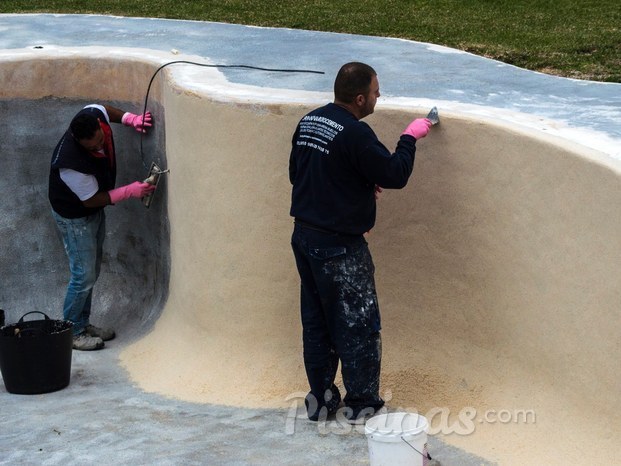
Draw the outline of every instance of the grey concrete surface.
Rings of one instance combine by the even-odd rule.
[[[149,211],[137,203],[123,204],[107,211],[108,228],[103,276],[96,287],[96,307],[109,310],[93,318],[96,324],[117,326],[120,336],[101,353],[74,353],[71,386],[51,394],[25,396],[9,394],[0,385],[0,464],[215,464],[238,465],[281,464],[368,464],[366,438],[361,433],[322,433],[317,426],[298,418],[293,424],[288,410],[258,410],[182,402],[143,392],[132,385],[116,359],[124,344],[150,330],[167,296],[169,257],[165,189],[161,189],[157,200]],[[621,85],[592,83],[554,78],[431,45],[391,39],[195,22],[97,16],[42,15],[0,15],[0,50],[52,45],[71,47],[89,45],[173,49],[207,58],[215,63],[240,64],[279,68],[310,68],[325,71],[326,75],[263,73],[221,69],[231,82],[278,88],[329,91],[336,70],[345,61],[360,60],[372,63],[381,76],[383,95],[426,98],[510,110],[555,119],[571,127],[589,129],[621,142]],[[49,98],[43,101],[0,100],[0,238],[0,306],[7,311],[7,322],[13,322],[29,310],[45,310],[54,318],[59,318],[66,280],[66,260],[49,211],[46,193],[49,155],[73,114],[87,102]],[[141,178],[146,171],[140,158],[138,135],[126,127],[115,130],[119,162],[119,183]],[[443,466],[491,464],[430,437],[430,452]],[[153,157],[166,158],[156,148],[164,146],[164,132],[157,129],[144,141]],[[164,109],[152,108],[157,122]],[[615,158],[621,151],[613,149],[608,153]]]

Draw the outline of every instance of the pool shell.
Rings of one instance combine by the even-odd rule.
[[[392,406],[414,408],[423,413],[446,406],[453,417],[465,407],[537,412],[536,426],[480,424],[476,436],[452,438],[455,444],[484,455],[500,454],[494,445],[505,440],[519,443],[511,458],[527,458],[534,445],[552,459],[560,447],[576,458],[585,439],[601,454],[608,455],[621,410],[618,362],[621,357],[618,278],[621,274],[621,171],[618,161],[594,150],[505,121],[444,112],[440,107],[441,124],[419,143],[413,176],[405,190],[385,191],[378,203],[378,224],[367,238],[375,260],[383,329],[382,391]],[[301,359],[298,280],[289,244],[292,222],[288,214],[290,191],[287,167],[291,135],[299,118],[331,97],[314,93],[303,103],[274,102],[268,91],[244,86],[226,84],[217,70],[201,70],[202,86],[186,85],[187,76],[173,68],[164,70],[154,82],[148,107],[154,111],[157,131],[145,138],[149,157],[156,157],[171,170],[151,211],[131,202],[108,208],[111,228],[105,244],[117,252],[106,255],[111,285],[97,288],[98,317],[104,325],[118,320],[118,302],[132,303],[132,317],[126,318],[128,341],[120,362],[143,389],[191,401],[253,407],[287,407],[291,396],[307,390]],[[48,155],[71,115],[87,102],[113,102],[137,113],[141,110],[147,82],[162,60],[136,53],[87,49],[60,50],[48,56],[28,49],[0,61],[1,103],[12,117],[4,130],[33,139],[19,151],[1,157],[19,157],[18,168],[1,176],[4,193],[21,184],[39,200],[27,213],[3,202],[3,234],[23,234],[9,226],[49,220],[45,199]],[[9,267],[1,272],[17,286],[25,274],[56,289],[64,279],[62,246],[47,225],[29,262],[40,267]],[[367,120],[387,147],[393,147],[406,124],[429,109],[401,107],[387,100]],[[137,136],[116,128],[117,148],[127,144],[135,156]],[[143,177],[143,166],[135,160],[122,167],[127,182]],[[32,299],[58,309],[62,299],[62,288],[53,295]],[[4,291],[10,307],[26,290]],[[49,103],[63,110],[62,119],[45,115]],[[47,124],[46,141],[41,141],[39,116]],[[29,110],[29,118],[14,114],[13,108]],[[32,151],[42,152],[41,158],[29,163]],[[115,228],[124,229],[120,245]],[[35,178],[18,179],[31,171]],[[30,241],[41,229],[26,235]]]

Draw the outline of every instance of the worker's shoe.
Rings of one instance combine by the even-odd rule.
[[[99,350],[104,348],[104,343],[102,339],[98,337],[93,337],[85,333],[73,336],[73,349],[84,351]]]
[[[92,337],[97,337],[104,341],[109,341],[115,338],[115,334],[114,330],[110,329],[103,329],[90,324],[85,327],[85,333]]]
[[[378,414],[384,414],[388,411],[383,407],[372,407],[356,408],[346,407],[342,409],[342,411],[344,416],[348,423],[352,425],[365,425],[367,420],[374,416]]]
[[[341,396],[338,388],[333,384],[331,388],[326,390],[324,394],[323,400],[319,400],[310,392],[305,398],[305,404],[309,420],[317,422],[318,421],[325,421],[328,417],[333,415],[337,410],[341,401]]]

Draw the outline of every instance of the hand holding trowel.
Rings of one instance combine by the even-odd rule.
[[[408,135],[413,136],[417,140],[418,140],[426,136],[432,126],[439,124],[439,117],[438,112],[436,107],[434,106],[428,114],[426,118],[419,118],[412,121],[404,131],[401,135]]]

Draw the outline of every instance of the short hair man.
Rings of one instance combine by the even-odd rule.
[[[301,282],[301,317],[303,329],[303,357],[310,390],[305,402],[309,419],[316,420],[336,412],[341,402],[341,395],[334,382],[339,360],[345,390],[345,417],[355,424],[374,414],[384,403],[379,394],[381,352],[380,317],[374,279],[374,266],[364,234],[373,228],[376,215],[376,195],[383,188],[401,189],[406,185],[412,171],[417,140],[427,135],[432,122],[427,119],[415,119],[404,131],[393,154],[380,142],[371,128],[360,120],[372,113],[380,95],[378,78],[374,69],[365,63],[353,62],[341,66],[334,83],[335,101],[313,111],[301,119],[293,136],[289,165],[289,174],[292,185],[291,215],[296,219],[291,242]]]
[[[68,285],[63,309],[64,319],[73,322],[73,348],[79,350],[97,350],[104,347],[104,341],[114,338],[114,331],[100,328],[90,324],[92,293],[93,287],[99,275],[102,256],[102,248],[105,235],[105,222],[104,207],[133,197],[140,198],[152,192],[156,188],[148,183],[137,182],[115,189],[116,171],[116,160],[113,136],[110,124],[112,122],[134,127],[138,132],[146,132],[146,128],[151,126],[151,114],[135,115],[107,105],[92,104],[85,107],[75,116],[53,152],[49,177],[49,198],[52,208],[52,213],[62,237],[69,262],[71,277]]]

